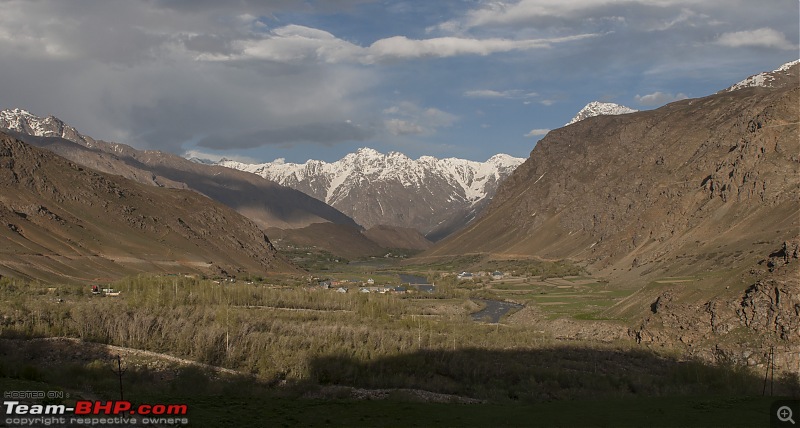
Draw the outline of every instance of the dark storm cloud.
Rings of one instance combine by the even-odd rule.
[[[308,1],[286,0],[229,0],[225,1],[215,0],[146,0],[158,7],[188,12],[215,11],[224,10],[228,11],[235,10],[262,13],[273,13],[291,11],[336,11],[366,3],[370,3],[377,0],[314,0]]]
[[[229,55],[236,53],[232,46],[231,40],[218,35],[208,34],[200,34],[198,35],[189,36],[183,40],[183,44],[188,50],[200,53],[207,53]]]
[[[98,138],[180,153],[186,144],[204,135],[234,135],[244,129],[269,129],[274,131],[265,141],[324,141],[337,142],[345,138],[363,140],[365,133],[349,126],[320,125],[341,123],[360,114],[360,94],[374,84],[375,79],[370,72],[362,68],[305,61],[301,63],[255,60],[217,60],[212,57],[238,54],[232,43],[262,39],[257,16],[240,14],[252,8],[284,8],[280,2],[168,2],[88,0],[69,2],[46,0],[35,2],[6,0],[0,18],[0,70],[6,84],[0,87],[0,108],[24,107],[39,115],[53,114],[67,120],[81,131]],[[177,9],[197,5],[191,12]],[[238,145],[252,146],[252,139]],[[215,9],[223,3],[231,8]]]
[[[265,129],[241,135],[208,137],[199,142],[197,146],[219,150],[235,148],[240,149],[257,147],[270,144],[310,143],[329,144],[348,141],[363,141],[372,137],[375,133],[370,129],[345,122],[343,123],[312,123],[298,126],[270,129]]]

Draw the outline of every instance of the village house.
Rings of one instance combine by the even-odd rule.
[[[473,274],[469,272],[464,272],[466,271],[462,272],[457,276],[459,280],[473,280],[474,278]]]

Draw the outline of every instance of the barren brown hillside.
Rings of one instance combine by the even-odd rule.
[[[415,250],[424,250],[431,247],[433,243],[415,229],[398,227],[383,225],[379,225],[371,228],[364,232],[365,236],[385,248],[395,248]]]
[[[154,150],[138,150],[126,145],[95,140],[88,136],[82,135],[74,131],[64,134],[68,139],[57,137],[39,137],[21,132],[10,132],[10,134],[29,144],[49,150],[80,165],[111,174],[118,175],[143,183],[163,187],[184,188],[196,191],[228,206],[249,218],[261,227],[301,228],[314,223],[327,222],[356,226],[355,221],[330,206],[303,193],[280,185],[253,174],[219,166],[196,163],[176,155]],[[57,119],[53,118],[49,123],[62,123]]]
[[[5,134],[0,134],[0,240],[0,274],[13,276],[73,282],[110,279],[140,272],[194,272],[231,275],[292,270],[277,254],[265,234],[253,223],[232,210],[192,191],[160,188],[141,184],[119,177],[86,169],[51,153],[28,145]]]
[[[551,132],[534,148],[530,157],[502,186],[485,215],[458,234],[425,253],[430,256],[479,252],[510,256],[536,256],[546,258],[569,258],[587,263],[592,270],[618,276],[630,270],[639,275],[652,272],[699,271],[709,268],[747,266],[780,247],[781,243],[797,234],[799,222],[800,150],[798,85],[781,89],[752,88],[673,103],[655,110],[619,116],[597,116]]]
[[[616,116],[597,116],[550,132],[533,150],[529,159],[504,183],[485,214],[460,233],[444,240],[416,259],[421,261],[475,252],[496,259],[571,259],[586,267],[592,275],[629,295],[600,313],[600,317],[629,325],[628,336],[643,344],[685,347],[689,355],[748,364],[764,361],[774,345],[779,367],[798,367],[797,347],[800,342],[800,201],[800,66],[793,66],[793,85],[780,88],[747,88],[673,103],[655,110]],[[575,328],[591,328],[586,323]]]

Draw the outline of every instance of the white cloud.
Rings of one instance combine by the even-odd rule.
[[[637,94],[635,98],[639,104],[649,106],[658,106],[666,104],[672,102],[685,99],[689,97],[685,94],[681,93],[673,94],[656,91],[656,92],[642,96]]]
[[[685,24],[689,23],[694,19],[699,19],[705,21],[709,26],[709,16],[704,14],[700,14],[687,8],[682,8],[676,17],[663,21],[652,26],[648,31],[664,31],[669,30],[681,24]]]
[[[481,38],[446,37],[423,39],[411,39],[404,36],[396,36],[377,40],[367,47],[363,47],[337,37],[329,32],[299,25],[288,25],[263,33],[243,35],[229,42],[230,49],[223,53],[215,51],[195,53],[197,59],[207,61],[220,61],[265,60],[290,63],[312,60],[327,63],[354,63],[367,65],[385,61],[414,59],[419,58],[443,58],[464,55],[474,55],[485,56],[497,53],[537,49],[547,49],[556,44],[596,37],[596,34],[581,34],[563,37],[531,39]]]
[[[546,135],[549,131],[550,133],[550,129],[546,129],[539,128],[535,129],[532,129],[531,131],[524,135],[524,137],[530,137],[541,136]]]
[[[383,121],[387,131],[394,135],[418,135],[423,134],[428,135],[434,133],[437,129],[450,126],[458,120],[458,117],[452,114],[432,107],[424,108],[410,102],[405,101],[384,109],[383,113],[389,117]]]
[[[645,78],[643,84],[668,92],[638,96],[639,103],[663,103],[682,97],[683,83],[740,72],[742,63],[769,61],[786,52],[758,49],[758,55],[743,56],[719,46],[789,48],[797,41],[796,0],[778,0],[768,8],[756,2],[700,2],[687,0],[471,0],[474,9],[449,5],[421,8],[422,2],[407,2],[409,17],[431,19],[422,12],[435,10],[443,22],[430,28],[438,33],[418,36],[406,21],[390,25],[396,37],[369,39],[384,29],[338,29],[336,5],[357,4],[362,0],[296,2],[289,0],[239,0],[231,3],[206,0],[81,0],[75,3],[58,0],[0,0],[0,72],[6,85],[0,85],[0,98],[7,107],[27,106],[39,114],[55,114],[92,136],[181,153],[201,141],[223,154],[232,145],[250,148],[265,144],[292,146],[306,140],[324,145],[367,140],[379,134],[430,135],[460,120],[445,110],[400,103],[382,113],[379,107],[393,89],[399,98],[434,100],[442,105],[457,105],[452,94],[479,99],[516,99],[519,104],[548,105],[604,84],[631,97],[630,86],[615,88],[615,80],[630,82],[630,76]],[[471,56],[453,69],[448,61],[426,69],[423,77],[415,64],[396,66],[399,61]],[[318,27],[298,25],[276,18],[284,10],[293,10]],[[580,81],[574,88],[555,88],[547,85],[570,84]],[[482,57],[500,53],[507,54],[490,60]],[[490,116],[475,123],[495,120]]]
[[[487,89],[481,89],[477,90],[471,90],[464,92],[463,96],[470,98],[475,98],[518,99],[523,99],[536,97],[538,94],[534,92],[526,92],[526,91],[517,89],[500,91]]]
[[[406,120],[394,118],[385,120],[384,123],[389,133],[393,135],[416,135],[425,133],[425,129],[421,126],[415,123]]]
[[[231,45],[232,49],[227,55],[221,55],[216,53],[202,54],[197,59],[206,60],[246,60],[255,59],[289,63],[311,60],[327,63],[352,62],[360,61],[365,55],[365,49],[359,46],[338,38],[328,32],[314,28],[297,25],[288,25],[277,28],[266,34],[259,37],[253,36],[232,41]]]
[[[518,40],[501,38],[487,38],[483,39],[455,37],[445,37],[425,39],[410,39],[404,36],[397,36],[378,40],[368,47],[368,55],[363,61],[372,62],[382,60],[434,57],[442,58],[460,55],[480,55],[484,56],[496,53],[524,50],[551,48],[552,44],[579,40],[598,36],[595,34],[580,34],[571,36],[552,38]]]
[[[760,28],[755,30],[731,32],[722,34],[716,41],[716,44],[729,47],[758,47],[780,49],[784,50],[797,49],[797,46],[788,41],[784,34],[773,29],[769,28]]]
[[[483,27],[521,26],[528,25],[533,22],[542,23],[550,20],[556,25],[570,19],[598,21],[607,20],[625,21],[625,17],[618,15],[621,5],[630,10],[635,10],[635,6],[651,7],[661,9],[671,6],[692,5],[690,0],[529,0],[521,0],[516,2],[504,1],[487,1],[480,3],[481,7],[469,10],[460,17],[446,21],[428,28],[428,32],[436,30],[452,34],[464,33],[473,29]],[[695,15],[691,10],[683,9],[678,17],[673,18],[659,25],[666,29],[678,23],[685,21]]]

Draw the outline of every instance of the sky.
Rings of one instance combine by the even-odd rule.
[[[401,152],[413,158],[426,155],[483,161],[500,152],[525,158],[547,131],[562,126],[590,101],[615,102],[638,110],[653,109],[675,100],[707,96],[752,75],[800,58],[800,3],[796,0],[743,1],[633,0],[467,0],[451,1],[305,0],[0,0],[0,108],[22,108],[40,116],[54,115],[94,138],[215,160],[221,157],[249,162],[335,160],[362,147]]]

